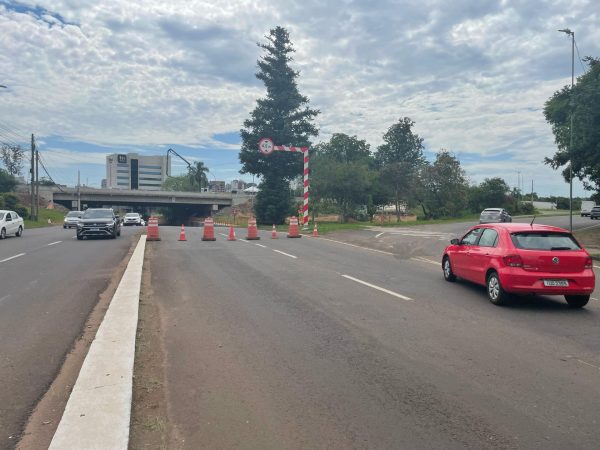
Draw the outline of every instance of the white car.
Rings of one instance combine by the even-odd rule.
[[[139,213],[126,213],[123,220],[123,225],[126,226],[130,225],[141,226],[142,224],[142,220],[143,220]]]
[[[24,223],[23,218],[19,216],[16,212],[7,210],[0,210],[0,239],[4,239],[8,235],[13,234],[18,237],[21,236],[24,229]]]

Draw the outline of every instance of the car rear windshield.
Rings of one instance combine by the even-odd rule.
[[[111,218],[113,217],[112,211],[108,210],[88,210],[84,212],[83,218],[86,219]]]
[[[135,217],[135,218],[139,217],[139,214],[137,213],[128,213],[124,216],[127,217]]]
[[[570,234],[566,233],[531,232],[530,232],[524,232],[520,233],[515,233],[511,234],[511,238],[514,245],[519,249],[534,250],[579,250],[581,248]]]

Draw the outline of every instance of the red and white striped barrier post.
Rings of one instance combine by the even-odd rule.
[[[301,152],[303,155],[303,205],[302,209],[303,215],[302,220],[303,228],[307,228],[309,216],[309,147],[302,147],[281,145],[275,146],[271,138],[262,138],[259,142],[259,149],[263,154],[268,155],[274,151],[285,151],[294,153]]]

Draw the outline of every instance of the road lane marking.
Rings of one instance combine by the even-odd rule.
[[[388,255],[393,256],[394,256],[394,253],[384,251],[367,247],[365,247],[353,244],[335,240],[327,238],[322,237],[318,238],[321,240],[329,241],[353,247],[371,251]]]
[[[9,295],[6,295],[2,297],[0,297],[0,304],[5,300],[9,298],[10,297],[10,293]]]
[[[267,248],[267,246],[260,244],[256,243],[255,245],[263,248]]]
[[[597,369],[600,370],[600,367],[593,364],[587,362],[580,359],[577,359],[577,361],[581,363]]]
[[[217,234],[221,235],[225,237],[228,237],[228,235],[224,233],[219,233]]]
[[[600,299],[592,297],[590,298],[593,300],[600,301]]]
[[[384,232],[382,232],[378,234],[374,237],[377,238],[378,238],[382,235],[386,233]]]
[[[596,265],[594,265],[594,268],[600,269],[600,266]]]
[[[380,291],[396,297],[406,301],[413,301],[413,299],[411,298],[395,292],[378,286],[372,284],[358,279],[348,275],[342,274],[341,276],[348,279],[364,285]]]
[[[289,257],[295,259],[297,259],[297,256],[292,255],[275,249],[273,249],[273,251]]]
[[[422,262],[424,262],[438,266],[439,265],[441,265],[440,262],[436,261],[423,257],[413,257],[410,259]]]
[[[11,257],[1,260],[0,259],[0,263],[9,261],[20,257],[25,255],[27,253],[22,253],[15,255]]]
[[[63,241],[57,241],[55,242],[53,242],[46,245],[48,246],[52,246],[60,243]]]
[[[250,242],[244,239],[240,239],[237,241],[243,242],[247,244],[250,244]]]
[[[589,229],[594,228],[600,226],[600,224],[594,224],[596,225],[592,225],[587,227],[579,228],[573,231],[580,231]]]

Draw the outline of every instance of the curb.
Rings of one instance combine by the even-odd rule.
[[[84,361],[60,422],[48,450],[112,450],[128,448],[132,393],[133,372],[139,301],[146,235],[141,235],[100,327]]]

